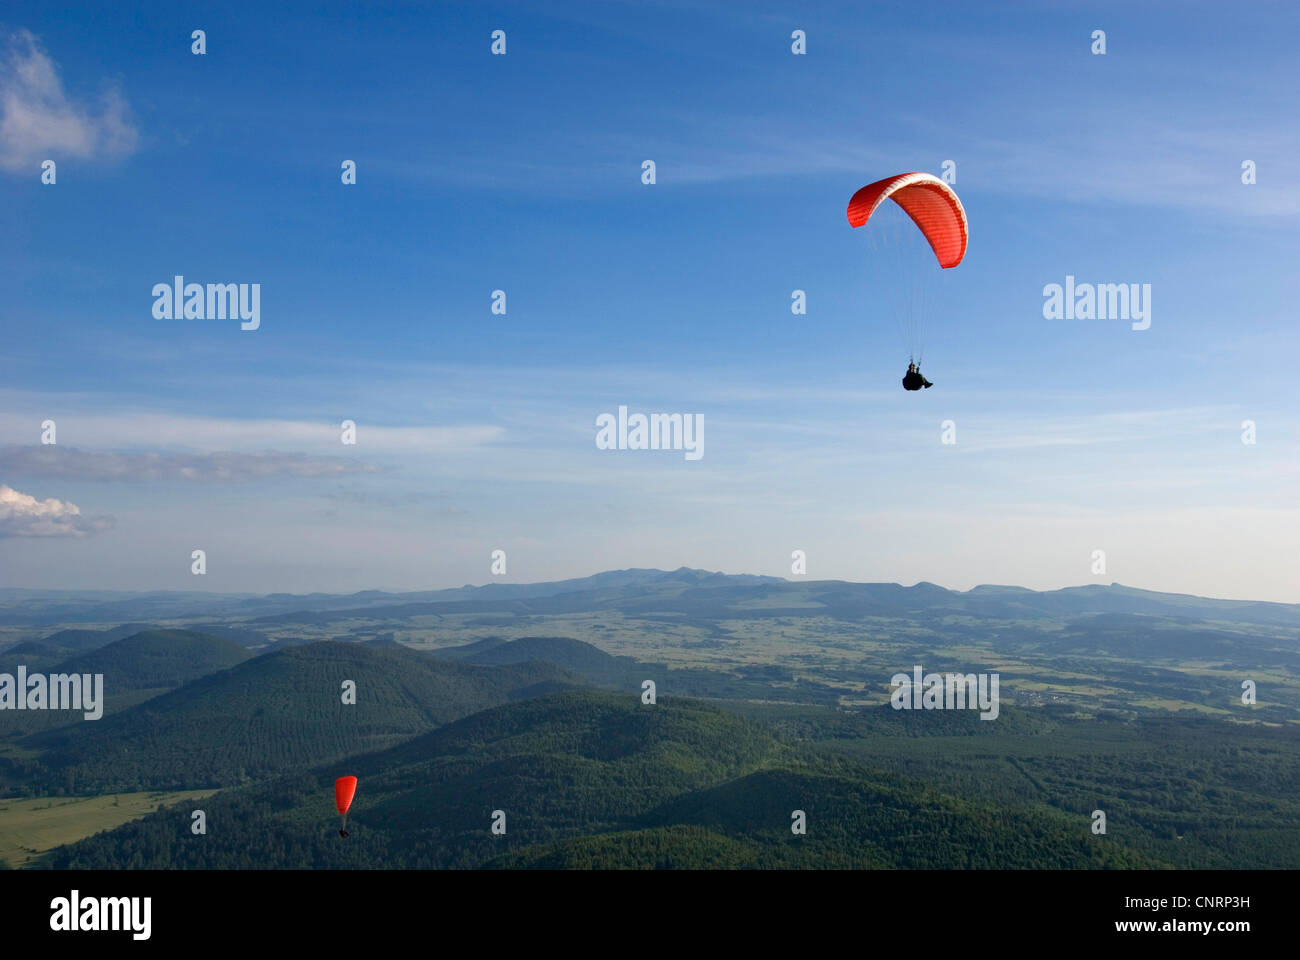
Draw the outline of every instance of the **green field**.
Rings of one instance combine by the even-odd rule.
[[[160,805],[166,806],[206,798],[216,791],[210,790],[108,794],[94,797],[0,798],[0,858],[13,867],[22,867],[39,854],[58,846],[76,841],[155,812]]]

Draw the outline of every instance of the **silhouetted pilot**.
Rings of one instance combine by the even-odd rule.
[[[924,377],[920,372],[915,363],[909,363],[908,371],[902,380],[902,384],[907,391],[914,391],[931,387],[933,384]]]

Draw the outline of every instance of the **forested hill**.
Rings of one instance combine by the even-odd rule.
[[[226,792],[205,802],[210,833],[198,843],[189,833],[187,811],[168,810],[54,852],[49,865],[73,868],[130,868],[147,849],[151,866],[190,868],[572,866],[745,866],[862,867],[1143,866],[1151,861],[1092,838],[1080,818],[1006,812],[936,793],[897,776],[842,762],[819,761],[810,766],[762,726],[694,701],[669,699],[647,706],[635,695],[572,691],[490,709],[393,748],[264,785]],[[332,782],[341,774],[360,777],[346,841],[338,836]],[[806,811],[809,832],[797,837],[790,830],[792,811]],[[494,810],[505,814],[505,835],[491,832]]]
[[[680,696],[733,699],[767,699],[775,695],[771,680],[793,681],[793,671],[774,665],[763,668],[752,667],[742,673],[685,667],[671,667],[665,663],[610,655],[589,643],[568,637],[526,636],[513,640],[488,638],[464,645],[434,650],[433,655],[467,663],[490,665],[520,664],[535,661],[552,664],[581,676],[593,686],[621,690],[639,690],[644,679],[653,679],[663,692]],[[781,690],[780,696],[792,702],[835,704],[840,693],[832,686],[805,679],[797,685],[789,685]]]
[[[105,690],[115,693],[133,690],[177,687],[189,681],[240,664],[254,655],[239,645],[215,636],[187,630],[147,630],[73,656],[51,669],[50,673],[104,674]]]
[[[104,717],[136,705],[160,693],[206,675],[227,669],[248,659],[253,655],[242,647],[216,637],[187,630],[145,630],[99,647],[89,643],[84,650],[68,656],[66,649],[51,647],[41,641],[29,641],[0,652],[0,671],[14,675],[19,665],[25,666],[30,677],[33,673],[103,676],[100,707]],[[12,739],[60,727],[83,726],[85,712],[65,710],[8,712],[0,718],[0,735]]]
[[[45,779],[69,791],[92,792],[221,787],[280,774],[288,770],[391,745],[452,720],[518,697],[581,684],[581,679],[550,665],[536,663],[488,667],[450,662],[403,648],[321,642],[267,654],[202,678],[104,719],[35,734],[22,741],[24,748],[46,751],[41,758]],[[344,681],[356,683],[356,704],[342,703]]]

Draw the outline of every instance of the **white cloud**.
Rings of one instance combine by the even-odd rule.
[[[53,498],[41,500],[0,484],[0,538],[13,537],[82,537],[110,527],[114,524],[111,517],[85,517],[75,504]]]
[[[220,452],[205,454],[186,454],[147,452],[92,452],[52,445],[0,447],[0,469],[13,474],[44,476],[78,480],[113,480],[136,481],[181,480],[200,482],[237,483],[284,477],[309,478],[337,477],[348,474],[381,472],[379,467],[349,459],[272,451],[253,453]]]
[[[314,453],[343,450],[340,441],[342,417],[334,420],[281,420],[192,416],[126,409],[110,414],[92,412],[89,401],[72,406],[54,396],[13,396],[27,411],[0,410],[0,442],[17,443],[30,436],[33,417],[40,422],[52,407],[61,412],[57,415],[59,440],[84,449],[135,448],[145,447],[211,453],[222,451],[257,452],[291,447]],[[506,431],[500,426],[485,424],[437,426],[385,426],[358,415],[356,455],[378,452],[413,454],[452,454],[500,440]],[[96,402],[102,410],[109,402],[102,399]],[[0,405],[8,400],[0,390]]]
[[[0,168],[15,172],[32,168],[42,160],[71,156],[84,159],[126,156],[135,150],[138,138],[127,103],[118,91],[110,89],[103,96],[98,115],[89,106],[68,100],[55,64],[41,48],[37,38],[27,30],[21,30],[9,37],[9,49],[0,69]]]

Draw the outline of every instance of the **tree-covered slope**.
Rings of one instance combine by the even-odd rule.
[[[492,708],[393,747],[262,785],[225,792],[206,801],[210,834],[196,841],[182,812],[167,811],[53,852],[50,865],[75,868],[126,867],[136,863],[189,868],[266,867],[657,867],[690,868],[736,867],[869,868],[1120,867],[1150,865],[1150,861],[1089,833],[1087,820],[1009,812],[935,792],[913,781],[840,760],[804,761],[764,726],[705,704],[669,698],[649,707],[633,695],[571,691]],[[360,778],[346,840],[338,836],[332,780],[350,774]],[[789,829],[793,810],[804,810],[809,832],[796,838]],[[490,829],[498,810],[505,816],[505,834]]]
[[[205,675],[229,668],[251,658],[251,654],[240,645],[212,635],[186,630],[148,630],[73,656],[51,669],[52,673],[103,674],[106,691],[113,693],[142,689],[176,687]]]
[[[258,657],[200,679],[110,717],[36,734],[21,741],[24,747],[43,751],[41,759],[54,781],[80,791],[201,788],[226,786],[389,746],[447,722],[519,696],[573,684],[577,679],[551,666],[536,663],[493,668],[452,663],[407,650],[325,642],[296,647]],[[356,683],[356,704],[342,702],[344,681]]]

